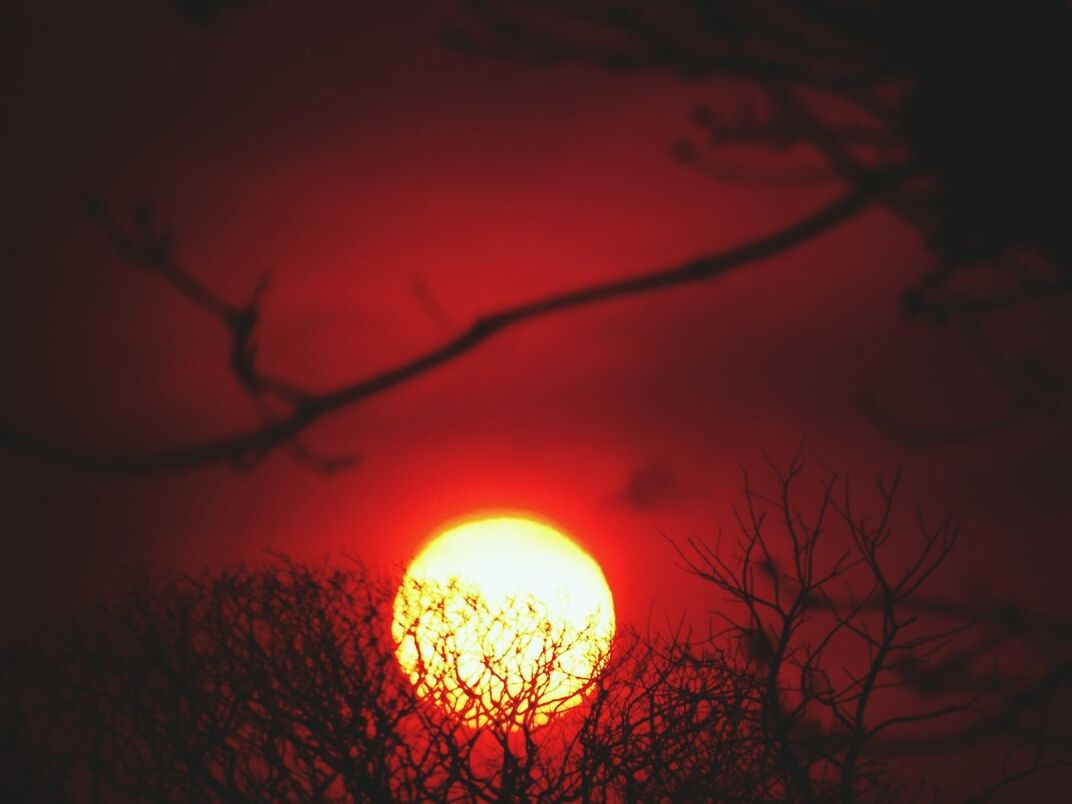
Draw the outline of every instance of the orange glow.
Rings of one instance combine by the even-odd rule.
[[[605,578],[595,561],[563,534],[546,525],[520,517],[498,517],[467,522],[444,531],[429,542],[409,566],[394,602],[393,631],[397,660],[420,694],[474,727],[496,724],[507,728],[543,725],[551,716],[577,704],[606,661],[615,628],[613,600]]]

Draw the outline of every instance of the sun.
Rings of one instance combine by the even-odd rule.
[[[554,715],[578,704],[605,665],[616,626],[611,592],[598,564],[564,533],[527,517],[505,516],[468,521],[448,529],[432,538],[407,568],[394,602],[392,628],[398,662],[420,695],[473,727],[493,725],[509,728],[543,725]]]

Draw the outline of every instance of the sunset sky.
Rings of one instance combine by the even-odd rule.
[[[264,3],[225,16],[207,31],[184,26],[166,4],[127,0],[104,5],[18,2],[3,25],[3,178],[1,419],[10,426],[84,448],[141,450],[231,431],[255,419],[227,372],[227,334],[161,282],[124,264],[79,213],[84,196],[99,192],[117,209],[147,197],[174,229],[177,257],[194,275],[238,303],[270,272],[258,340],[263,364],[311,388],[330,388],[427,349],[486,312],[558,290],[673,264],[770,232],[835,196],[837,186],[781,188],[717,182],[673,160],[670,146],[689,131],[689,112],[713,90],[656,73],[612,75],[592,66],[508,64],[454,52],[440,42],[448,10],[421,2],[384,3],[374,14],[354,3]],[[863,419],[852,399],[871,390],[909,421],[938,429],[1001,409],[1001,391],[953,333],[902,320],[897,297],[930,264],[916,234],[881,211],[871,211],[803,248],[704,284],[551,316],[515,329],[434,373],[321,422],[308,438],[326,451],[359,453],[359,467],[325,479],[279,453],[251,472],[215,467],[182,474],[129,478],[98,476],[4,452],[4,620],[18,630],[27,608],[48,612],[90,594],[124,563],[181,569],[261,558],[266,547],[303,557],[348,553],[379,567],[398,568],[438,526],[473,511],[534,511],[571,533],[602,564],[624,621],[713,606],[709,591],[684,577],[666,540],[731,532],[743,466],[764,479],[763,451],[784,462],[804,438],[806,455],[853,476],[860,488],[904,465],[904,520],[911,526],[914,504],[962,523],[962,543],[941,583],[954,595],[970,580],[1040,608],[1066,610],[1069,432],[1034,420],[972,443],[925,448],[900,445]]]

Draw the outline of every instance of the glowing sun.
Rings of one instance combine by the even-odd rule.
[[[475,728],[490,724],[508,728],[546,723],[551,716],[578,704],[605,664],[616,627],[611,592],[597,563],[568,537],[545,524],[521,517],[498,517],[471,521],[447,529],[432,539],[410,564],[394,601],[392,626],[398,662],[420,694]]]

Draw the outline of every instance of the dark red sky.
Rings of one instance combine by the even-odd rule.
[[[127,1],[96,4],[22,2],[5,15],[2,272],[4,421],[75,444],[100,447],[165,445],[229,430],[251,418],[226,374],[226,334],[155,279],[122,265],[77,213],[82,195],[97,189],[117,204],[149,196],[175,228],[180,261],[221,292],[242,300],[265,271],[273,274],[260,340],[265,364],[314,387],[329,387],[425,349],[485,311],[555,290],[674,263],[773,230],[837,191],[719,185],[671,160],[667,146],[687,130],[688,111],[712,89],[655,75],[611,76],[591,67],[505,65],[456,54],[438,44],[443,16],[424,3],[392,3],[373,18],[350,2],[264,3],[203,32],[182,27],[164,2]],[[971,445],[909,450],[865,423],[851,402],[856,391],[871,388],[908,417],[938,427],[1001,407],[990,381],[953,336],[900,320],[897,295],[927,263],[915,235],[881,212],[872,212],[802,249],[708,284],[548,318],[509,333],[431,376],[333,418],[314,431],[315,444],[362,453],[363,466],[327,480],[279,456],[247,475],[219,467],[182,476],[107,479],[2,454],[5,508],[4,608],[23,611],[28,590],[41,600],[67,599],[125,561],[184,567],[255,558],[266,546],[304,556],[347,551],[386,567],[404,561],[434,526],[472,510],[503,507],[533,510],[571,530],[603,565],[626,619],[697,605],[704,588],[684,580],[663,537],[711,536],[732,524],[729,506],[740,498],[740,462],[762,472],[762,449],[785,459],[805,437],[810,452],[864,482],[904,462],[906,502],[957,515],[965,532],[950,585],[967,576],[1039,606],[1066,607],[1069,434],[1034,421]],[[413,291],[418,281],[431,290],[447,320],[436,319]],[[629,499],[628,486],[647,477],[650,492]]]

